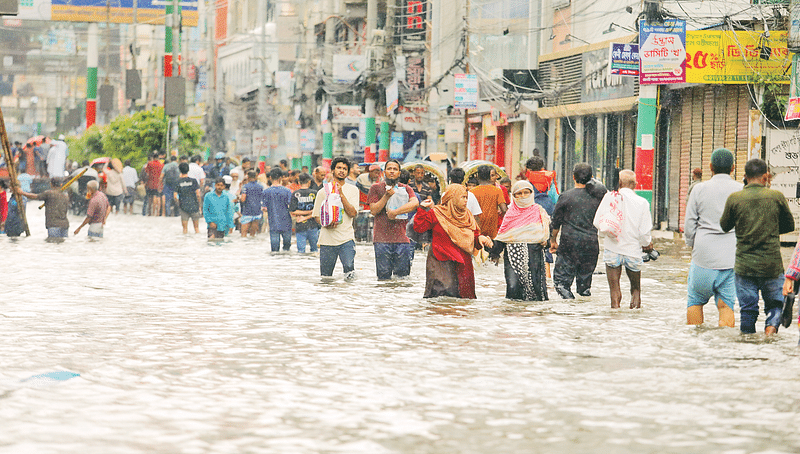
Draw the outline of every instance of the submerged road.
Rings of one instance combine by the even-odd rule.
[[[707,305],[705,327],[685,326],[685,297],[689,250],[668,240],[658,242],[662,258],[643,267],[643,310],[611,310],[605,276],[596,274],[591,297],[568,301],[522,302],[505,300],[502,268],[491,265],[476,269],[478,300],[424,300],[424,256],[417,255],[409,280],[377,283],[371,246],[357,246],[355,283],[343,282],[340,267],[330,281],[320,279],[316,256],[270,255],[268,235],[249,241],[237,237],[218,245],[208,245],[203,234],[182,236],[179,219],[112,215],[102,241],[89,242],[84,233],[61,244],[46,244],[42,211],[28,207],[32,238],[0,239],[0,255],[4,260],[0,310],[0,452],[5,453],[591,453],[797,453],[800,449],[797,415],[800,404],[798,328],[782,329],[774,340],[716,327],[716,307]],[[72,216],[70,232],[81,222]]]

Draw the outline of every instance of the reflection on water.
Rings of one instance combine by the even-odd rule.
[[[769,343],[761,335],[742,337],[737,330],[715,328],[716,309],[709,304],[703,328],[685,327],[685,274],[688,252],[670,243],[663,244],[661,258],[644,266],[643,310],[611,310],[604,274],[595,275],[594,296],[571,301],[521,302],[505,300],[501,268],[490,265],[476,270],[478,300],[424,299],[424,256],[418,253],[409,280],[385,283],[375,281],[372,247],[357,247],[357,282],[344,283],[339,267],[333,280],[321,280],[316,256],[270,255],[268,237],[208,245],[203,234],[183,236],[178,220],[115,216],[108,222],[103,241],[91,242],[83,235],[55,245],[44,242],[43,214],[29,209],[33,238],[0,239],[5,275],[0,312],[0,345],[4,346],[0,374],[0,452],[167,453],[519,453],[799,452],[800,442],[796,428],[798,359],[797,329],[784,330]],[[24,379],[55,371],[80,375],[36,386]]]

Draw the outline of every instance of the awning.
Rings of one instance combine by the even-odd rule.
[[[638,96],[631,97],[583,103],[564,105],[549,107],[539,107],[536,113],[540,119],[546,119],[588,115],[629,111],[636,107],[638,100]]]

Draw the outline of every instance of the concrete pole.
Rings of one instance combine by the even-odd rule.
[[[365,115],[366,123],[365,142],[366,146],[365,153],[365,162],[374,162],[376,159],[376,140],[375,121],[376,111],[375,113],[376,100],[368,97],[365,101]],[[377,0],[368,0],[367,5],[367,20],[366,24],[367,32],[367,50],[373,49],[373,45],[374,31],[377,25]],[[371,52],[367,52],[368,58],[366,70],[368,74],[372,72],[371,61]]]
[[[257,18],[258,24],[261,29],[259,44],[260,76],[260,85],[258,93],[259,111],[259,117],[256,127],[260,129],[267,125],[267,68],[266,35],[266,24],[267,0],[259,0],[258,7]]]
[[[658,85],[641,85],[639,94],[636,139],[635,171],[637,178],[637,185],[636,192],[650,202],[652,208],[653,190],[654,158],[656,120],[657,114],[657,101]]]
[[[390,125],[388,121],[381,121],[380,125],[379,148],[379,160],[384,162],[389,160],[390,134]]]
[[[87,129],[94,125],[96,120],[97,77],[98,65],[98,43],[99,35],[97,23],[90,23],[88,29],[87,67],[86,114],[86,125]]]

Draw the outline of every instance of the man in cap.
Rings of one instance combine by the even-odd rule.
[[[780,235],[794,230],[794,219],[784,195],[781,192],[767,188],[771,177],[765,161],[754,157],[745,164],[745,176],[748,183],[742,190],[729,195],[719,222],[723,232],[728,232],[735,228],[736,242],[736,253],[734,269],[737,295],[740,305],[740,329],[742,333],[755,333],[755,326],[758,316],[759,291],[764,301],[764,310],[766,317],[765,334],[769,336],[776,333],[781,320],[783,298],[782,289],[784,282],[782,258],[780,248]]]
[[[105,194],[99,191],[99,184],[95,179],[87,184],[87,196],[89,200],[86,217],[80,226],[73,232],[76,236],[84,225],[89,224],[88,235],[90,237],[99,238],[103,237],[104,224],[111,209],[110,205]]]
[[[720,220],[727,200],[730,195],[742,189],[743,185],[730,176],[734,166],[734,155],[729,149],[719,148],[712,152],[710,166],[712,176],[710,180],[696,184],[688,198],[684,231],[686,245],[692,249],[692,259],[688,276],[687,291],[687,325],[701,325],[704,320],[703,307],[712,296],[719,311],[719,327],[733,327],[735,323],[734,304],[736,297],[736,289],[734,268],[735,262],[736,238],[734,231],[724,232],[720,226]]]

